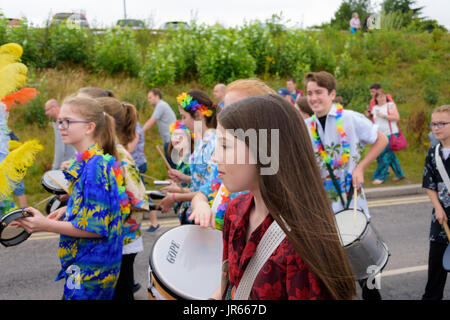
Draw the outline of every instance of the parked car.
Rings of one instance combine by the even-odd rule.
[[[52,21],[52,25],[58,25],[62,23],[66,23],[68,26],[79,27],[89,28],[89,25],[86,17],[84,13],[82,12],[64,12],[62,13],[57,13],[53,16]]]
[[[8,22],[7,28],[8,27],[18,27],[22,25],[23,24],[23,20],[22,19],[12,18],[7,18]]]
[[[172,28],[176,30],[182,27],[184,27],[184,29],[190,29],[190,27],[188,23],[181,21],[170,21],[162,24],[160,28],[162,30],[166,30],[170,28]]]
[[[116,27],[121,28],[129,27],[130,28],[135,30],[144,29],[145,29],[145,25],[144,21],[135,19],[119,19],[116,24]]]

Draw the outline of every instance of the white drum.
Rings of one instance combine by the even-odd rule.
[[[51,170],[46,172],[45,172],[42,178],[41,182],[44,188],[45,189],[49,192],[57,195],[61,195],[66,193],[64,189],[68,189],[68,182],[65,178],[65,176],[63,172],[63,170]]]
[[[358,210],[354,213],[354,209],[350,209],[339,212],[335,216],[336,220],[341,242],[345,249],[351,265],[356,280],[362,280],[381,271],[387,264],[389,256],[389,251],[386,245],[379,236],[370,221],[364,213]]]
[[[155,242],[151,251],[149,261],[149,278],[148,291],[150,300],[205,300],[209,298],[219,286],[221,281],[222,257],[222,252],[223,248],[221,232],[210,228],[206,229],[201,228],[197,225],[183,225],[174,228],[161,235]]]

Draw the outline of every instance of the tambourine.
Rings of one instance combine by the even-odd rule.
[[[46,206],[46,213],[49,214],[53,212],[62,207],[66,206],[68,201],[62,201],[58,198],[60,197],[56,195],[49,200]]]
[[[23,242],[28,239],[31,234],[27,232],[23,229],[14,227],[9,227],[9,224],[14,221],[21,218],[31,217],[33,215],[23,209],[19,209],[11,212],[1,217],[0,222],[0,243],[6,247],[14,246],[19,244]]]
[[[42,178],[41,183],[45,190],[51,193],[58,195],[66,194],[68,192],[66,192],[68,188],[68,183],[66,179],[62,170],[53,170],[45,172]]]

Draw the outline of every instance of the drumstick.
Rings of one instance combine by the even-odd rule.
[[[32,205],[32,207],[37,207],[44,203],[48,201],[55,196],[53,195],[49,196],[49,197],[44,199],[37,203]]]
[[[48,174],[48,175],[53,181],[54,182],[62,189],[68,194],[69,194],[69,193],[68,189],[60,184],[55,178],[50,175],[52,174]]]
[[[144,174],[141,173],[140,175],[144,177],[145,178],[146,178],[157,181],[162,179],[155,178],[151,176]]]
[[[172,168],[168,162],[165,156],[161,150],[159,145],[157,145],[156,148],[160,154],[161,157],[165,163],[168,170],[171,170]]]
[[[444,229],[448,239],[450,239],[450,232],[449,228],[447,224],[448,223],[444,221],[443,224]]]
[[[161,157],[164,161],[168,170],[171,170],[172,168],[168,162],[165,156],[161,150],[159,145],[157,145],[156,148],[160,154]],[[181,185],[178,183],[176,183],[177,186],[181,188]]]

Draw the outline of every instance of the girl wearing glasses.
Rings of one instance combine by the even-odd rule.
[[[443,224],[448,222],[450,215],[450,203],[449,190],[437,168],[436,159],[436,147],[431,147],[428,152],[425,161],[424,173],[422,186],[426,191],[433,205],[429,239],[430,243],[428,265],[428,280],[422,300],[441,300],[443,297],[443,292],[446,284],[447,272],[443,267],[443,257],[449,241],[443,228]],[[439,147],[438,153],[441,158],[445,170],[450,174],[450,105],[445,105],[434,110],[432,114],[432,120],[430,126],[434,135],[439,141],[438,147]]]
[[[397,123],[400,119],[400,115],[394,102],[388,102],[387,97],[384,91],[380,89],[375,96],[376,105],[373,107],[372,112],[374,123],[379,126],[379,130],[387,136],[389,140],[391,135],[393,134],[398,137],[399,133],[399,129]],[[399,161],[394,152],[390,148],[390,144],[388,144],[383,151],[377,158],[378,165],[376,170],[373,175],[373,179],[372,183],[378,185],[385,182],[389,174],[389,167],[391,167],[396,177],[393,178],[394,181],[399,181],[405,178],[404,174]]]
[[[70,166],[64,173],[69,183],[69,199],[66,211],[59,210],[46,217],[34,208],[26,208],[32,213],[33,217],[21,219],[20,226],[30,233],[43,231],[61,234],[58,253],[62,268],[55,280],[65,279],[63,300],[109,300],[113,298],[114,292],[121,266],[123,241],[122,232],[121,199],[125,196],[120,183],[123,179],[120,174],[120,170],[115,159],[117,155],[113,120],[103,110],[102,106],[92,98],[71,97],[64,100],[57,123],[64,143],[73,145],[78,152],[76,158],[72,160]]]

